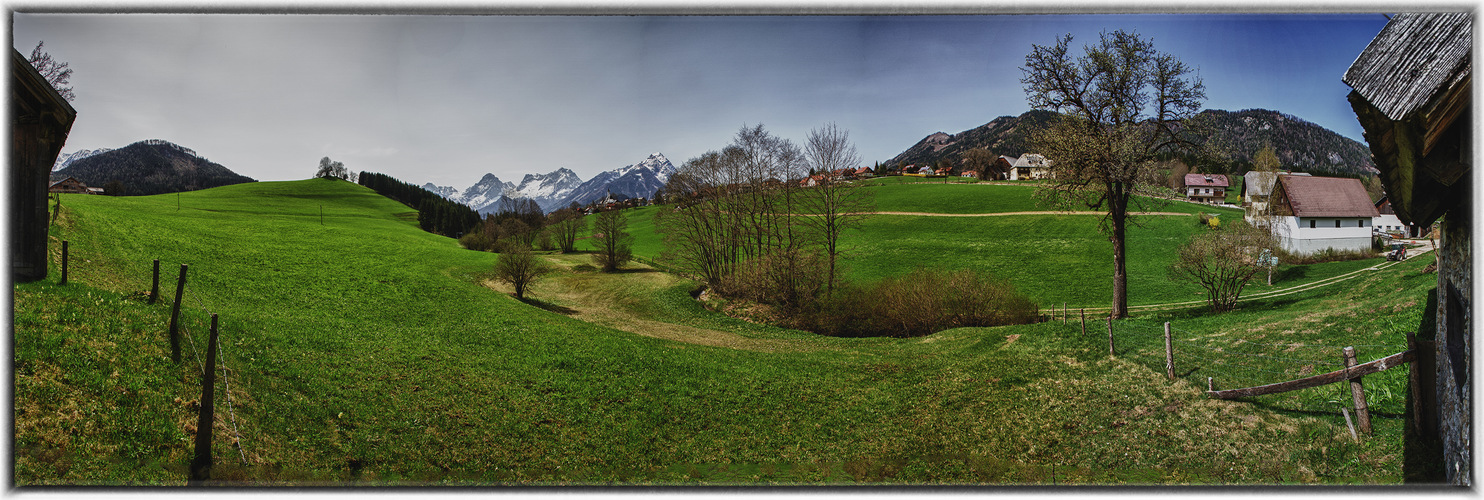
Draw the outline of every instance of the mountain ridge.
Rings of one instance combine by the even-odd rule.
[[[150,139],[133,143],[117,149],[81,150],[70,155],[66,165],[50,174],[53,180],[73,177],[91,186],[102,187],[116,195],[147,195],[196,190],[256,181],[236,173],[199,155],[192,149],[159,139]],[[84,152],[92,153],[79,158],[75,156]]]

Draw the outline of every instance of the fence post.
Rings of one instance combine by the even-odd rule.
[[[1084,337],[1086,334],[1086,319],[1085,308],[1080,309],[1081,319],[1081,332]]]
[[[62,243],[61,270],[61,277],[58,285],[64,285],[67,283],[68,273],[69,247],[69,242],[65,239]]]
[[[153,259],[152,286],[149,299],[148,300],[148,304],[155,304],[158,298],[159,288],[159,259]]]
[[[215,357],[218,343],[218,316],[212,313],[209,339],[203,376],[203,390],[200,402],[200,409],[195,439],[195,456],[191,468],[189,485],[199,485],[209,477],[212,464],[211,445],[214,420],[214,389],[216,361]]]
[[[173,362],[178,364],[180,361],[180,349],[178,329],[178,321],[188,267],[188,264],[182,264],[180,270],[177,288],[169,326],[169,334],[172,351],[172,358]]]
[[[1175,376],[1174,362],[1170,324],[1169,322],[1164,322],[1164,338],[1165,354],[1167,378],[1173,380]]]
[[[1069,315],[1066,301],[1063,304],[1062,316],[1063,322],[1064,325],[1069,319]]]
[[[1111,311],[1107,319],[1108,345],[1109,356],[1112,357],[1115,355],[1115,350],[1113,328],[1113,317]]]
[[[1361,433],[1368,435],[1372,435],[1372,430],[1369,413],[1361,377],[1350,378],[1350,385],[1354,404],[1356,411],[1356,420]],[[1348,346],[1343,349],[1344,364],[1347,369],[1352,368],[1357,364],[1355,350],[1352,346]]]

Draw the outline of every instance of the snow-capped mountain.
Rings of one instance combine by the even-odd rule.
[[[650,198],[667,183],[670,176],[678,169],[661,153],[655,153],[639,163],[600,173],[574,189],[567,197],[556,204],[555,209],[567,206],[574,202],[581,206],[603,198],[610,193],[620,198]]]
[[[559,169],[547,174],[527,174],[517,188],[504,192],[505,196],[511,198],[528,198],[536,201],[544,212],[551,212],[566,205],[562,202],[573,189],[582,184],[582,180],[571,170],[564,168]]]
[[[481,211],[487,208],[493,209],[498,206],[499,199],[508,191],[513,190],[515,186],[511,183],[502,181],[492,174],[486,174],[481,180],[474,185],[466,189],[456,197],[450,197],[449,199],[466,205],[477,211]]]
[[[93,150],[84,149],[71,153],[65,153],[58,156],[52,170],[55,171],[60,170],[69,166],[74,162],[86,158],[111,151],[111,148],[100,148]]]
[[[564,168],[545,174],[526,174],[518,185],[502,181],[492,174],[487,174],[477,183],[461,192],[450,186],[438,186],[428,182],[423,188],[448,199],[468,206],[482,214],[494,213],[499,210],[502,199],[530,199],[536,201],[543,211],[548,213],[568,206],[573,202],[584,205],[603,198],[610,192],[618,198],[650,197],[665,184],[677,168],[661,153],[654,153],[643,161],[617,169],[603,172],[584,183],[574,171]]]
[[[422,188],[439,196],[446,199],[450,199],[459,193],[458,189],[452,186],[438,186],[431,183],[426,183]]]

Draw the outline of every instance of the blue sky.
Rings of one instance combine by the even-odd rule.
[[[179,143],[238,172],[263,181],[309,178],[323,155],[344,162],[351,170],[380,172],[411,182],[468,187],[487,172],[517,183],[521,175],[570,168],[584,178],[662,153],[676,163],[726,145],[740,126],[761,123],[773,133],[800,143],[809,130],[831,121],[848,130],[867,163],[887,160],[935,131],[955,133],[1028,110],[1019,69],[1033,44],[1052,44],[1058,35],[1071,33],[1076,46],[1093,42],[1103,30],[1135,30],[1198,70],[1207,87],[1206,109],[1276,109],[1362,140],[1339,77],[1387,21],[1381,14],[1239,14],[1086,15],[654,17],[634,16],[436,16],[14,13],[13,45],[25,55],[42,39],[48,52],[71,65],[79,117],[63,151],[121,146],[153,137]]]

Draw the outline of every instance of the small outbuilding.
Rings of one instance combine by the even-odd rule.
[[[47,232],[49,224],[47,197],[51,170],[64,144],[77,114],[70,104],[36,71],[22,54],[13,49],[9,90],[12,139],[9,160],[9,245],[13,278],[20,283],[39,280],[47,276]]]

